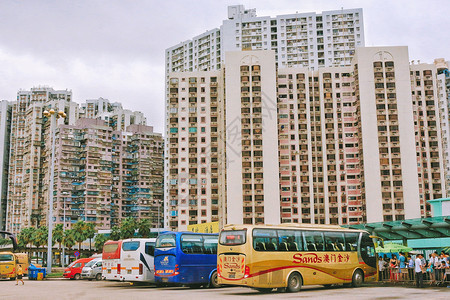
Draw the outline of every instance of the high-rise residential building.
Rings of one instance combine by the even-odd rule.
[[[80,117],[100,119],[106,121],[114,130],[121,131],[125,131],[129,125],[146,125],[146,119],[143,113],[139,111],[134,111],[123,109],[122,104],[117,102],[111,103],[107,99],[101,98],[95,99],[86,100],[86,102],[81,104],[80,109]]]
[[[443,59],[436,59],[434,63],[436,67],[438,73],[437,78],[437,85],[439,101],[441,122],[441,132],[443,147],[443,156],[445,167],[445,175],[447,196],[450,192],[450,123],[450,73],[449,68],[450,62]]]
[[[275,58],[279,67],[292,67],[301,66],[316,69],[320,67],[350,65],[352,57],[356,48],[364,46],[364,29],[362,9],[345,9],[333,11],[325,11],[319,14],[315,13],[295,13],[273,17],[265,16],[259,18],[256,14],[256,9],[245,9],[243,5],[228,6],[228,19],[224,20],[220,28],[215,28],[193,38],[166,49],[166,74],[172,72],[218,70],[226,59],[225,52],[233,51],[258,50],[275,50]]]
[[[161,134],[154,133],[152,127],[144,125],[129,125],[126,131],[116,131],[111,128],[106,121],[95,119],[83,118],[78,120],[75,125],[64,125],[59,127],[56,146],[56,173],[59,174],[56,179],[56,201],[55,218],[57,223],[63,223],[68,227],[80,219],[90,222],[96,222],[97,228],[106,229],[119,224],[121,219],[128,217],[132,217],[137,219],[146,218],[150,219],[153,227],[160,227],[162,218],[163,152],[163,143]]]
[[[203,191],[193,184],[204,178],[204,183],[218,182],[218,195],[212,194],[210,199],[219,199],[219,218],[224,223],[280,223],[347,224],[396,220],[429,216],[430,210],[425,201],[446,196],[443,153],[444,149],[441,134],[439,97],[437,91],[437,72],[434,64],[410,64],[407,47],[362,47],[357,49],[350,66],[325,67],[314,70],[304,67],[276,68],[275,51],[244,51],[227,53],[222,71],[188,72],[169,73],[170,83],[166,132],[169,140],[166,151],[166,227],[184,229],[187,224],[214,220],[207,218],[209,211],[197,206],[188,206],[189,201],[201,196]],[[217,176],[213,178],[206,167],[215,162],[215,157],[219,158]],[[219,115],[208,115],[210,106],[217,110]],[[202,153],[214,153],[209,162],[207,155],[202,160]],[[213,145],[210,141],[213,137],[218,143]],[[214,96],[210,93],[214,82]],[[204,195],[210,196],[207,188]],[[210,204],[206,196],[204,203]]]
[[[51,127],[56,126],[56,136],[54,220],[61,223],[67,221],[67,227],[76,220],[83,220],[96,223],[100,228],[106,228],[119,223],[123,217],[150,218],[154,227],[160,223],[158,217],[162,202],[163,158],[163,143],[161,134],[154,133],[152,127],[146,125],[146,120],[142,113],[124,110],[119,102],[111,104],[105,99],[89,100],[80,108],[78,103],[72,101],[72,91],[56,91],[48,87],[40,87],[25,91],[18,91],[17,101],[11,103],[11,129],[9,141],[9,157],[6,217],[6,229],[16,233],[23,227],[45,225],[48,221],[48,206],[51,158]],[[56,119],[56,124],[51,124],[51,120],[42,114],[51,108],[65,112],[68,117]],[[0,122],[3,127],[3,113]]]
[[[58,124],[69,124],[75,121],[77,115],[76,104],[71,101],[72,92],[67,90],[58,91],[47,87],[37,87],[27,91],[18,91],[17,100],[12,104],[11,119],[10,148],[10,158],[8,180],[6,229],[15,233],[24,227],[41,225],[47,219],[48,205],[49,167],[50,149],[51,145],[48,137],[50,133],[50,119],[43,116],[43,111],[51,107],[57,110],[66,111],[67,119],[57,119]]]
[[[5,229],[6,214],[7,204],[8,175],[9,153],[9,141],[11,126],[11,103],[3,99],[0,103],[0,166],[2,168],[0,174],[0,231]]]

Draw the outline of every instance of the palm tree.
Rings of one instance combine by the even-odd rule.
[[[73,232],[73,236],[75,240],[78,244],[78,250],[82,251],[81,250],[81,243],[85,240],[87,239],[86,230],[85,232],[86,227],[86,223],[84,221],[80,220],[72,226]]]
[[[45,226],[41,226],[33,232],[31,241],[36,247],[38,251],[40,247],[46,245],[48,240],[48,228]]]
[[[87,239],[89,239],[90,243],[90,249],[89,249],[91,252],[91,239],[94,238],[95,234],[95,224],[93,223],[85,223],[85,234]]]
[[[62,250],[61,252],[62,247],[62,243],[64,239],[64,229],[63,224],[57,224],[53,230],[52,235],[52,237],[53,243],[57,243],[59,244],[60,262],[62,262]]]
[[[97,234],[94,241],[94,245],[97,251],[102,252],[104,244],[108,239],[104,234]]]
[[[150,234],[151,230],[150,231],[151,225],[150,219],[141,219],[140,221],[139,219],[137,226],[139,235],[144,238],[148,238]]]
[[[69,250],[74,246],[76,242],[74,238],[74,234],[72,229],[67,229],[69,230],[65,230],[64,235],[63,243],[65,247]]]
[[[27,249],[27,247],[29,244],[28,253],[31,258],[31,256],[32,238],[34,233],[36,230],[37,229],[33,227],[30,227],[22,229],[17,238],[18,240],[18,247],[22,249]]]
[[[111,229],[110,238],[115,241],[119,240],[121,237],[120,228],[117,226],[113,226]]]
[[[122,239],[132,238],[134,235],[137,228],[137,225],[135,219],[131,217],[128,217],[122,221],[120,228],[120,234]]]

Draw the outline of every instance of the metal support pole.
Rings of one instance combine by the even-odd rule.
[[[63,211],[63,219],[64,217],[63,224],[63,238],[64,240],[65,226],[66,216],[65,211],[66,207],[65,202],[65,198],[64,196]],[[65,246],[63,242],[62,249],[62,259],[61,264],[63,269],[65,265]]]
[[[53,200],[54,178],[54,171],[55,149],[55,144],[56,118],[56,114],[51,114],[51,134],[52,138],[51,159],[51,173],[50,177],[49,196],[49,204],[48,225],[48,229],[47,264],[47,274],[51,274],[52,262],[52,244],[53,210]]]

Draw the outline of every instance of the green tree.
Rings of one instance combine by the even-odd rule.
[[[36,228],[32,227],[28,227],[23,229],[22,229],[20,233],[18,234],[17,239],[19,249],[27,249],[27,245],[29,245],[28,252],[31,253],[31,248],[33,240],[33,235],[36,230]]]
[[[129,218],[124,219],[121,224],[120,227],[120,234],[122,239],[126,239],[131,238],[133,237],[137,228],[137,225],[135,219],[131,217],[127,217]]]
[[[80,220],[72,226],[73,232],[73,236],[75,240],[78,244],[78,249],[81,250],[81,243],[87,239],[86,228],[86,224],[84,221]]]
[[[38,251],[40,247],[46,245],[48,240],[48,228],[45,226],[41,226],[33,232],[32,236],[31,243],[36,246],[36,247]]]
[[[93,223],[85,223],[85,234],[87,239],[89,239],[90,243],[90,249],[88,250],[91,250],[91,239],[94,238],[96,232],[95,228],[95,224]]]
[[[150,234],[151,230],[151,224],[150,219],[142,219],[138,221],[137,227],[139,235],[144,238],[148,238]]]
[[[74,238],[74,233],[72,229],[67,229],[69,230],[65,230],[64,235],[63,243],[65,247],[69,250],[74,246],[76,242]]]
[[[53,230],[52,233],[52,239],[53,243],[57,243],[59,244],[60,262],[62,262],[62,243],[64,239],[64,229],[63,224],[57,224]]]
[[[110,238],[115,241],[120,240],[121,236],[120,229],[118,226],[113,226],[111,229]]]
[[[104,234],[97,234],[94,240],[94,245],[96,249],[98,252],[102,252],[104,244],[108,239]]]

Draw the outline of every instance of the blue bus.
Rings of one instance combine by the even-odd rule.
[[[158,286],[169,285],[182,285],[192,287],[206,286],[215,288],[219,286],[217,282],[217,254],[218,234],[213,234],[186,232],[164,232],[159,235],[156,241],[154,261],[155,269],[155,281]]]

